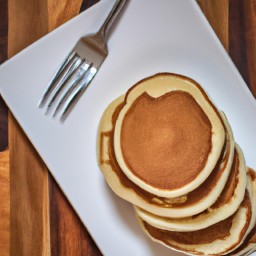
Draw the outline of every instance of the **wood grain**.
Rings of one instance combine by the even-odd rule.
[[[10,159],[10,173],[11,181],[10,185],[11,199],[11,209],[10,216],[11,220],[10,229],[11,234],[10,239],[11,247],[10,252],[12,256],[19,255],[50,255],[49,209],[48,184],[48,173],[42,161],[12,115],[10,113],[9,120],[9,137]],[[8,56],[10,57],[48,32],[48,12],[47,1],[33,0],[9,0],[9,15]]]
[[[70,1],[66,0],[48,0],[48,31],[51,31],[59,26],[63,24],[78,14],[80,10],[82,2],[82,0],[74,0]]]
[[[10,229],[10,233],[11,255],[50,255],[49,216],[48,177],[48,173],[43,163],[21,129],[12,115],[10,115],[9,121],[10,127],[9,125],[10,162],[10,189],[11,207],[10,216],[11,220]]]
[[[0,95],[0,251],[2,256],[8,256],[10,252],[10,190],[10,186],[9,163],[9,151],[6,149],[8,144],[8,125],[7,123],[8,109]],[[7,1],[0,1],[0,64],[7,59],[7,46],[8,24],[8,14]]]
[[[42,1],[38,0],[9,0],[8,3],[9,23],[8,28],[8,56],[9,58],[44,35],[48,32],[48,8],[46,0]]]
[[[241,74],[254,95],[256,98],[256,62],[255,64],[256,56],[256,0],[230,0],[229,17],[229,33],[230,55]]]
[[[6,150],[4,152],[0,152],[0,196],[1,200],[0,207],[0,251],[1,256],[8,256],[10,252],[10,186],[9,165],[9,152],[10,151]]]

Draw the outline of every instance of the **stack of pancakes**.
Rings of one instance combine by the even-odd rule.
[[[180,75],[167,73],[160,73],[140,81],[128,90],[126,94],[113,101],[106,109],[101,119],[98,134],[98,162],[108,184],[116,194],[133,204],[140,223],[144,231],[151,239],[175,250],[192,255],[247,255],[255,249],[256,237],[255,233],[256,211],[256,176],[253,170],[246,167],[243,152],[235,142],[233,136],[232,129],[224,113],[219,111],[198,83],[189,78]]]

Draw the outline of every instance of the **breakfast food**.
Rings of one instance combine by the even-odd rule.
[[[229,254],[227,255],[237,256],[241,255],[243,256],[247,256],[251,254],[252,252],[256,251],[256,224],[251,231],[247,236],[241,246],[236,249]],[[247,172],[249,176],[250,174],[251,179],[255,182],[256,178],[256,172],[252,169],[250,168],[249,167]]]
[[[246,174],[246,167],[242,150],[235,143],[230,125],[224,113],[219,111],[198,83],[184,76],[168,73],[160,73],[140,81],[129,89],[127,93],[113,101],[104,112],[99,125],[97,146],[98,162],[108,184],[116,194],[133,204],[138,218],[145,233],[154,240],[171,248],[190,254],[213,254],[224,255],[238,250],[243,241],[247,241],[248,246],[243,248],[243,252],[248,252],[255,248],[254,240],[246,240],[254,226],[256,210],[255,202],[256,192],[251,188],[255,186],[252,174]]]
[[[143,80],[138,83],[126,94],[124,104],[118,115],[115,125],[114,134],[114,150],[117,162],[127,177],[134,183],[146,191],[155,195],[165,197],[176,197],[186,194],[201,185],[209,175],[215,166],[220,156],[225,140],[225,131],[218,112],[206,95],[196,83],[187,78],[176,75],[164,74],[159,74]]]
[[[150,225],[161,229],[173,231],[193,231],[200,230],[206,228],[223,220],[229,217],[235,213],[242,202],[244,198],[245,191],[246,185],[246,174],[243,154],[241,150],[237,144],[236,151],[231,171],[229,175],[228,181],[225,186],[222,192],[216,201],[208,208],[197,215],[184,218],[167,218],[155,215],[135,206],[136,213],[141,219],[146,221]]]
[[[115,117],[118,112],[118,107],[125,97],[121,97],[112,103],[102,116],[100,125],[100,129],[102,132],[98,141],[102,144],[98,146],[100,159],[101,168],[107,181],[114,191],[121,197],[145,210],[160,216],[169,217],[185,217],[197,214],[205,210],[213,204],[216,200],[223,188],[229,175],[233,160],[234,152],[234,142],[231,129],[224,115],[223,117],[223,123],[225,123],[227,139],[223,151],[222,161],[219,162],[205,182],[192,192],[180,197],[172,198],[166,198],[160,197],[143,190],[138,186],[130,181],[121,170],[115,158],[113,142],[113,132],[115,120],[110,117]]]
[[[141,221],[141,225],[145,231],[152,239],[181,252],[186,252],[190,254],[217,255],[224,255],[234,250],[240,246],[244,239],[250,232],[254,226],[256,215],[255,216],[256,207],[255,209],[256,182],[249,179],[244,199],[235,214],[226,219],[204,229],[190,232],[183,232],[169,231],[156,228],[144,221]],[[254,187],[254,192],[252,186],[252,182]]]

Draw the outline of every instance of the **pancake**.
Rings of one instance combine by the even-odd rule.
[[[245,191],[246,183],[246,170],[244,158],[243,154],[239,146],[236,144],[236,151],[231,170],[228,180],[221,194],[215,203],[206,210],[201,213],[197,215],[185,218],[180,219],[166,218],[160,217],[147,212],[137,207],[134,208],[136,212],[140,218],[148,223],[152,226],[162,229],[174,231],[193,231],[203,229],[208,227],[229,217],[234,214],[243,200]]]
[[[239,247],[234,251],[227,255],[232,256],[245,256],[249,255],[255,251],[256,251],[256,224],[254,227],[248,235],[241,246]],[[252,168],[248,168],[248,173],[254,181],[256,179],[256,175],[255,171]]]
[[[217,109],[200,85],[193,80],[184,76],[168,73],[160,73],[140,81],[128,90],[126,94],[113,101],[103,113],[99,126],[97,140],[97,154],[99,166],[108,184],[117,195],[133,204],[139,221],[144,231],[152,240],[178,251],[191,255],[249,255],[256,247],[256,174],[250,169],[246,177],[245,161],[241,149],[235,143],[230,125],[225,115]]]
[[[127,92],[125,98],[124,103],[116,121],[114,132],[114,150],[117,162],[124,173],[132,182],[146,191],[160,197],[170,198],[185,195],[199,186],[207,179],[216,165],[220,157],[225,140],[225,131],[218,111],[209,98],[198,83],[191,79],[180,75],[168,73],[160,73],[140,81]]]
[[[98,144],[97,146],[98,162],[108,184],[117,195],[139,207],[149,212],[160,216],[172,218],[182,218],[197,214],[205,210],[213,204],[217,199],[225,185],[227,179],[232,165],[234,152],[234,141],[232,131],[224,114],[222,117],[222,121],[226,131],[225,133],[226,137],[224,146],[219,161],[205,182],[196,189],[186,195],[174,198],[167,198],[159,197],[142,189],[131,181],[123,172],[116,159],[113,144],[113,137],[115,125],[119,113],[124,105],[125,96],[121,96],[109,105],[102,116],[98,132]]]
[[[227,255],[232,256],[245,256],[249,255],[255,251],[256,251],[256,226],[254,226],[254,227],[251,232],[250,232],[241,246],[234,251]]]
[[[234,214],[228,218],[209,227],[201,230],[190,232],[180,232],[163,230],[154,227],[142,220],[138,217],[143,229],[150,238],[155,241],[175,250],[186,253],[190,255],[225,255],[237,249],[244,241],[255,225],[256,211],[256,180],[252,180],[251,176],[247,175],[247,187],[243,201],[235,214]]]

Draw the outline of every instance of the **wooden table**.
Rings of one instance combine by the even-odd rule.
[[[11,114],[7,117],[7,109],[0,99],[0,235],[0,255],[37,255],[101,255],[99,250],[58,187],[34,149]],[[83,0],[0,0],[0,62],[7,58],[7,1],[8,1],[8,57],[10,57],[31,43],[93,4],[98,1]],[[256,97],[256,0],[197,0],[203,11],[253,93]],[[9,126],[9,134],[7,134],[7,121]]]

